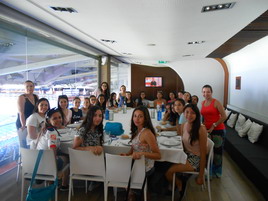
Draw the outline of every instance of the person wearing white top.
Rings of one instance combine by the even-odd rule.
[[[26,120],[27,132],[27,145],[31,147],[32,145],[33,147],[37,139],[38,134],[41,130],[41,126],[42,122],[45,122],[45,116],[46,112],[50,109],[49,101],[45,98],[42,98],[38,100],[34,109],[34,113]]]

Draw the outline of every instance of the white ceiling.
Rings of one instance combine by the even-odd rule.
[[[204,58],[255,19],[268,9],[268,0],[237,0],[232,9],[227,9],[213,12],[201,13],[203,6],[234,2],[229,0],[139,0],[53,0],[48,0],[44,1],[36,0],[2,0],[1,2],[75,38],[107,54],[115,56],[131,63],[140,63],[150,65],[157,64],[159,60],[172,62],[180,60],[191,59],[191,60]],[[52,10],[49,6],[62,7],[73,7],[78,13],[60,12]],[[193,45],[187,45],[191,41],[205,41],[205,43]],[[101,39],[115,40],[115,43],[106,43],[101,41]],[[148,44],[155,44],[155,46],[148,46]],[[188,57],[182,55],[193,55]]]

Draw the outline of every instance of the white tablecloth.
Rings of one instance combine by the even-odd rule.
[[[187,157],[183,150],[182,144],[175,146],[166,146],[162,144],[168,140],[181,142],[181,141],[180,137],[168,137],[160,136],[158,137],[157,138],[158,144],[161,154],[161,159],[158,161],[166,161],[176,163],[181,163],[185,164]],[[118,135],[118,139],[114,140],[110,143],[106,142],[103,146],[105,153],[118,154],[122,153],[126,153],[130,150],[130,146],[124,145],[130,140],[124,140],[119,137]],[[123,126],[124,132],[124,134],[129,134],[130,132],[131,116],[132,115],[133,109],[129,110],[128,109],[126,114],[123,114],[121,110],[119,113],[114,113],[114,121],[111,122],[121,122]],[[61,151],[64,153],[68,154],[68,147],[72,147],[73,141],[70,141],[66,142],[61,142]],[[152,122],[154,126],[160,125],[159,124],[159,122],[152,118]],[[73,135],[74,137],[75,132],[74,130],[68,135]],[[104,124],[108,121],[104,120],[103,124],[106,125]]]

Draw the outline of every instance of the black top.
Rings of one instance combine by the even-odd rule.
[[[71,121],[72,125],[73,123],[78,121],[81,120],[82,116],[83,116],[82,111],[81,109],[78,109],[77,113],[73,108],[69,109],[72,111],[72,116]]]

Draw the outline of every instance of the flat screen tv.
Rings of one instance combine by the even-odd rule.
[[[157,77],[152,76],[150,77],[145,77],[145,87],[162,87],[162,77],[157,76]]]

